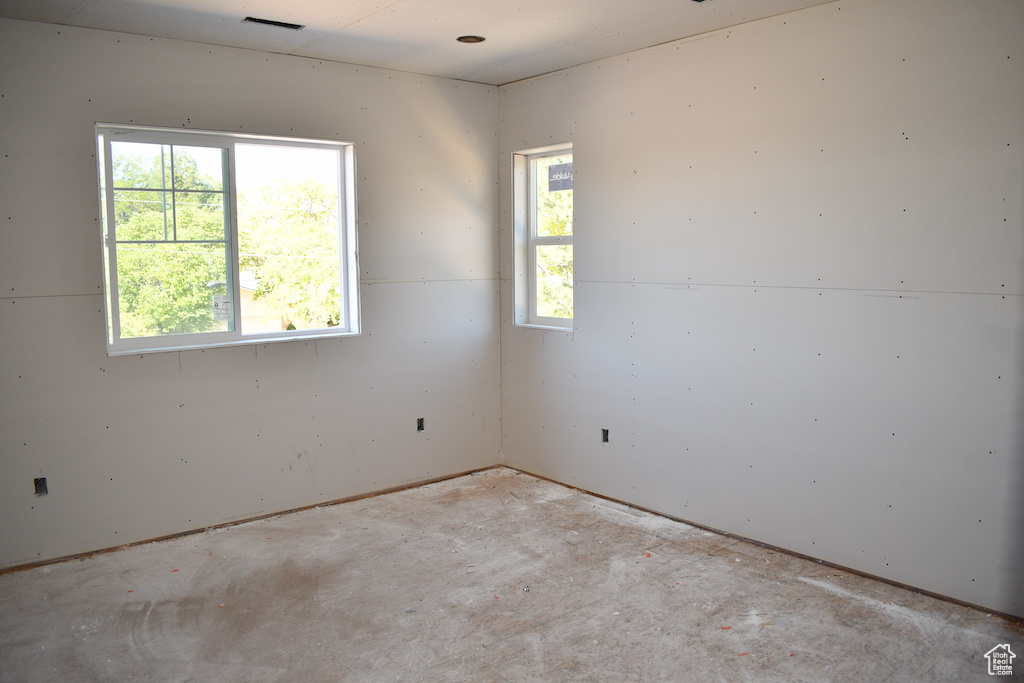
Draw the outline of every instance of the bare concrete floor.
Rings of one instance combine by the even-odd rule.
[[[297,513],[0,576],[0,681],[519,681],[928,681],[989,680],[983,654],[1001,642],[1024,655],[1023,630],[998,618],[664,519],[501,468],[391,494]]]

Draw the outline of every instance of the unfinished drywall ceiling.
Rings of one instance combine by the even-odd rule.
[[[681,38],[819,4],[828,0],[711,0],[700,3],[687,0],[562,0],[556,3],[539,0],[522,0],[512,3],[501,0],[354,0],[345,4],[323,0],[293,0],[286,5],[268,0],[240,4],[231,0],[31,0],[0,0],[0,17],[5,17],[111,30],[387,68],[496,85]],[[303,26],[299,30],[242,22],[246,16]],[[456,42],[456,38],[467,34],[483,35],[487,41],[469,45]]]
[[[0,289],[5,297],[0,312],[0,453],[0,567],[105,548],[494,465],[499,458],[499,415],[496,238],[496,93],[493,87],[198,44],[28,22],[0,19],[0,88],[5,126],[0,131]],[[105,353],[94,127],[96,121],[248,132],[351,141],[356,144],[363,335],[350,338],[108,358]],[[34,496],[34,479],[47,479],[48,495]]]
[[[519,149],[572,141],[574,154],[575,331],[571,334],[513,327],[510,196],[503,195],[503,451],[510,465],[659,511],[1004,612],[1024,615],[1021,398],[1024,337],[1024,54],[1024,4],[1010,0],[979,3],[864,0],[834,3],[500,88],[502,158]],[[504,166],[502,188],[512,187]]]

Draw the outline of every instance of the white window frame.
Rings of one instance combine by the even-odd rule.
[[[552,330],[571,331],[573,327],[573,318],[556,318],[537,315],[536,268],[537,247],[543,245],[573,245],[573,235],[561,236],[538,236],[537,231],[537,208],[536,203],[538,179],[533,171],[535,162],[543,158],[572,154],[573,150],[572,142],[517,151],[512,154],[513,196],[514,269],[514,325]]]
[[[268,343],[317,338],[352,336],[360,334],[354,143],[289,137],[281,137],[224,132],[96,123],[98,153],[105,294],[104,301],[107,326],[107,351],[109,356]],[[115,227],[113,168],[110,143],[115,139],[168,145],[208,147],[228,150],[224,181],[227,226],[228,278],[227,289],[232,298],[232,330],[127,338],[120,338]],[[337,150],[340,154],[339,183],[339,248],[341,272],[341,319],[337,326],[317,329],[242,334],[237,223],[237,199],[235,191],[235,144],[260,144]]]

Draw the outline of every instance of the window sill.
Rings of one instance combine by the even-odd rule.
[[[158,353],[254,346],[285,342],[333,339],[341,339],[361,336],[361,332],[329,332],[320,334],[314,333],[284,335],[269,337],[257,337],[219,342],[180,344],[169,344],[157,347],[108,348],[107,353],[108,357],[135,355],[144,355]]]
[[[525,323],[515,323],[514,326],[519,328],[534,329],[549,331],[572,332],[573,328],[571,325],[567,326],[561,326]]]

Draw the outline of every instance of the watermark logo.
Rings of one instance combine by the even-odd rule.
[[[983,655],[988,661],[988,674],[995,676],[1013,676],[1013,668],[1012,661],[1016,656],[1010,648],[1009,643],[998,645]]]

